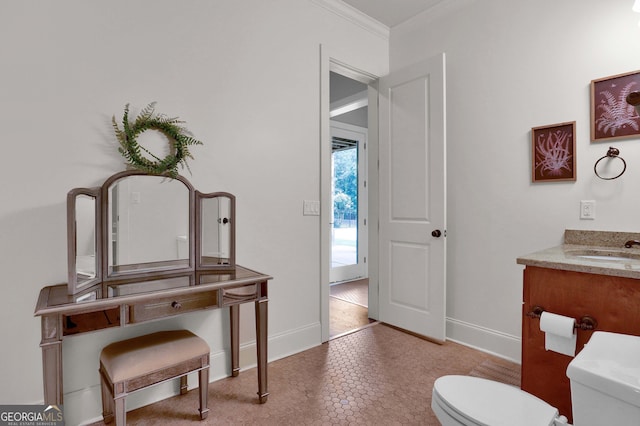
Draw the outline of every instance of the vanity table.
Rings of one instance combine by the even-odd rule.
[[[91,296],[85,300],[67,294],[66,284],[45,287],[41,290],[34,315],[41,317],[41,344],[43,364],[44,404],[63,405],[62,345],[64,338],[85,333],[136,324],[169,317],[199,310],[230,307],[231,359],[232,375],[237,376],[239,372],[239,307],[241,303],[255,302],[258,385],[258,395],[261,403],[267,402],[267,318],[268,308],[267,283],[272,277],[237,265],[235,271],[204,275],[198,285],[189,285],[187,276],[169,279],[171,288],[151,289],[143,282],[140,289],[130,289],[130,295],[103,297]]]
[[[239,316],[241,304],[253,302],[255,307],[258,384],[259,403],[267,402],[267,348],[268,282],[271,276],[235,264],[235,196],[222,192],[206,193],[197,192],[184,177],[171,178],[164,175],[150,175],[136,171],[126,171],[113,175],[98,188],[77,188],[70,191],[67,199],[68,253],[69,283],[44,287],[39,295],[34,315],[41,317],[41,344],[43,364],[44,404],[62,405],[63,401],[62,346],[65,339],[77,335],[147,322],[207,309],[229,308],[232,376],[239,375]]]

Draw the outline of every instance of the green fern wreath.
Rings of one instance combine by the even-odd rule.
[[[170,118],[160,114],[155,114],[155,101],[142,110],[133,123],[129,123],[129,104],[125,105],[122,123],[124,129],[120,129],[113,115],[112,122],[115,134],[120,144],[119,151],[132,167],[153,174],[167,174],[173,178],[178,177],[178,165],[185,167],[190,171],[186,159],[193,157],[187,148],[192,145],[202,145],[202,143],[192,137],[187,129],[178,125],[184,122],[174,118]],[[157,130],[167,137],[171,145],[170,154],[161,159],[137,143],[136,136],[147,130]],[[153,158],[154,160],[149,159],[144,153]]]

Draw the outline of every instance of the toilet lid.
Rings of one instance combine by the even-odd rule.
[[[488,426],[500,426],[529,425],[533,426],[552,425],[554,420],[558,417],[558,410],[542,400],[515,387],[502,383],[470,376],[452,376],[439,377],[434,384],[434,398],[438,399],[441,407],[448,412],[452,412],[468,420],[470,424]]]

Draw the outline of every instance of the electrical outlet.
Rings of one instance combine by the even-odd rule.
[[[594,220],[596,217],[596,200],[582,200],[580,203],[580,219],[585,220]]]

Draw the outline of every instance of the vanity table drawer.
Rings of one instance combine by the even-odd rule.
[[[218,305],[218,291],[207,292],[181,296],[161,298],[148,302],[129,306],[129,323],[137,323],[198,310],[217,307]]]
[[[222,302],[223,306],[226,306],[245,302],[254,300],[258,298],[258,284],[250,284],[231,288],[222,288]]]

